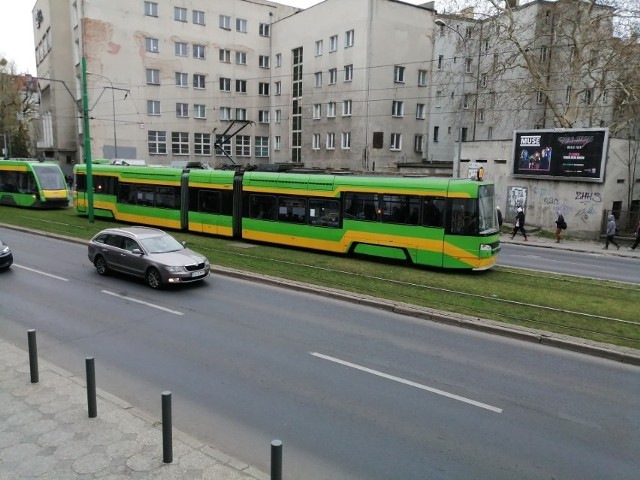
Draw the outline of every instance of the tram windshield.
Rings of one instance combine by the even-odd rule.
[[[41,165],[33,165],[34,171],[39,181],[40,185],[43,190],[63,190],[67,188],[66,185],[65,180],[59,168],[55,166]]]
[[[499,229],[495,204],[494,185],[480,185],[478,193],[479,221],[479,235],[497,232]]]

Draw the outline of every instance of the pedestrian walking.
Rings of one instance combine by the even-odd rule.
[[[556,239],[556,243],[560,243],[562,239],[562,230],[563,230],[567,228],[567,224],[562,214],[558,212],[558,217],[556,221],[555,220],[556,226],[556,230],[555,235]]]
[[[614,239],[617,232],[617,227],[614,215],[610,214],[608,217],[608,221],[606,233],[606,240],[605,244],[604,249],[608,249],[609,243],[613,243],[619,251],[620,246]]]
[[[635,239],[634,244],[630,248],[631,250],[635,250],[638,245],[639,243],[640,245],[640,221],[639,219],[637,226],[636,224],[635,233]]]
[[[497,215],[497,219],[499,228],[501,228],[503,224],[503,217],[501,212],[500,207],[496,207]]]
[[[522,208],[518,207],[515,221],[514,226],[511,237],[512,240],[518,231],[519,230],[523,235],[526,242],[528,239],[524,226],[525,222],[525,215]]]

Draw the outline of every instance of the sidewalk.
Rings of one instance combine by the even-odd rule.
[[[619,250],[612,244],[606,251],[604,248],[604,241],[599,242],[584,240],[563,240],[557,244],[554,238],[537,237],[534,231],[528,235],[528,241],[525,241],[521,233],[518,233],[512,241],[510,234],[503,232],[500,239],[501,243],[508,244],[521,244],[527,246],[558,249],[602,254],[636,258],[640,259],[640,246],[633,250],[630,249],[631,243],[621,243],[619,239],[615,240],[621,245]]]
[[[173,463],[163,464],[163,444],[161,418],[161,399],[158,395],[158,418],[154,419],[123,401],[97,389],[97,418],[88,418],[87,394],[84,381],[39,358],[39,383],[31,383],[28,351],[18,348],[0,339],[0,480],[30,479],[79,480],[102,478],[113,480],[142,479],[209,480],[266,480],[269,476],[173,429]],[[25,347],[28,338],[25,332]]]

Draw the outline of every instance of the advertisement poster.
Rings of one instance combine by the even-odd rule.
[[[608,141],[608,129],[555,129],[553,130],[531,130],[514,132],[513,153],[514,167],[513,172],[514,176],[531,177],[544,177],[562,180],[572,180],[602,182]]]

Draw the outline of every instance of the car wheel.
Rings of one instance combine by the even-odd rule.
[[[97,271],[100,275],[107,275],[109,270],[107,264],[106,260],[101,256],[97,256],[94,261],[94,265]]]
[[[149,287],[154,289],[158,289],[162,287],[162,280],[159,271],[155,268],[150,268],[146,274],[146,281]]]

